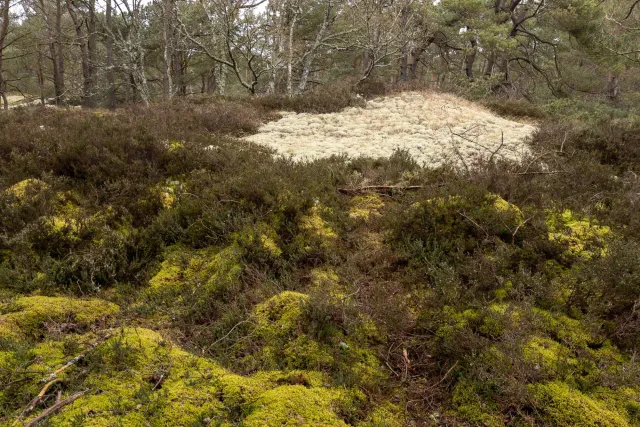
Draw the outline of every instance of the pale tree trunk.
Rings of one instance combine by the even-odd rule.
[[[44,0],[39,0],[37,4],[46,27],[47,39],[47,45],[49,52],[49,56],[51,60],[53,82],[54,86],[55,100],[56,105],[61,105],[63,101],[64,89],[64,80],[59,71],[59,66],[62,62],[58,57],[61,49],[56,50],[56,44],[59,48],[60,35],[56,32],[55,27],[58,22],[58,18],[59,16],[61,21],[61,15],[62,13],[60,5],[61,0],[56,0],[56,17],[54,25],[51,22],[50,16],[47,15]]]
[[[278,77],[277,66],[280,60],[280,55],[282,52],[282,20],[283,22],[282,12],[278,18],[278,12],[280,9],[280,1],[270,1],[267,11],[270,22],[274,30],[271,36],[271,42],[270,57],[271,69],[270,78],[267,91],[268,93],[273,94],[277,92],[277,83]]]
[[[609,73],[608,76],[607,88],[606,89],[607,96],[609,99],[614,101],[618,99],[619,94],[620,90],[620,86],[619,75],[615,73]]]
[[[293,70],[293,53],[294,51],[293,46],[293,42],[295,26],[297,21],[298,13],[296,10],[291,20],[289,28],[288,47],[288,52],[287,75],[287,92],[289,96],[293,96],[293,78],[292,74]]]
[[[0,97],[2,100],[4,107],[4,109],[8,109],[8,103],[6,95],[6,83],[3,76],[3,68],[4,50],[6,39],[8,33],[10,0],[4,0],[2,8],[2,24],[0,27]]]
[[[58,63],[57,68],[58,90],[62,97],[65,91],[65,72],[63,48],[64,44],[62,28],[62,13],[63,15],[62,6],[62,0],[56,0],[56,32],[57,54],[57,59]]]
[[[84,106],[94,108],[96,104],[95,100],[97,95],[96,91],[97,81],[97,71],[96,67],[97,61],[97,38],[96,25],[95,0],[89,0],[87,3],[89,8],[88,12],[87,27],[87,52],[88,56],[87,60],[88,64],[88,72],[89,76],[87,92]]]
[[[106,18],[107,36],[105,42],[106,51],[107,81],[107,106],[110,110],[114,110],[116,107],[116,99],[115,76],[113,52],[112,23],[112,0],[106,0]]]
[[[76,44],[80,50],[83,81],[83,106],[90,107],[91,103],[90,99],[91,95],[91,72],[89,62],[88,43],[85,43],[86,38],[83,32],[83,20],[77,15],[75,7],[72,0],[66,0],[67,4],[67,8],[74,25],[76,34]]]
[[[327,3],[323,20],[323,22],[318,32],[311,48],[303,55],[302,62],[302,69],[297,91],[299,93],[303,92],[306,88],[307,82],[317,49],[322,45],[324,38],[333,21],[331,16],[332,8],[332,0],[327,0]]]
[[[172,33],[171,18],[172,0],[163,0],[162,4],[163,22],[164,59],[163,78],[163,96],[165,100],[171,100],[173,93],[173,87],[171,67],[173,57],[172,52]]]

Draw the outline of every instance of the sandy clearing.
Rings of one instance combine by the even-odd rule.
[[[337,113],[323,114],[313,114],[284,112],[281,119],[266,124],[260,128],[257,134],[249,136],[247,140],[273,148],[282,155],[291,156],[296,160],[308,160],[344,154],[350,157],[368,156],[375,157],[389,157],[397,148],[406,150],[422,165],[434,167],[450,161],[462,166],[463,160],[468,166],[477,160],[488,157],[499,148],[504,134],[504,143],[496,155],[518,162],[529,150],[525,140],[536,130],[534,126],[509,120],[498,116],[478,105],[448,94],[408,92],[367,102],[365,108],[349,108]]]

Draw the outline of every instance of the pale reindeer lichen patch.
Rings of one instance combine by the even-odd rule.
[[[286,114],[279,120],[261,126],[257,134],[247,137],[249,141],[268,146],[281,154],[301,161],[345,154],[349,157],[389,157],[398,149],[406,150],[418,163],[436,167],[450,161],[460,166],[493,156],[517,161],[530,152],[525,141],[535,130],[535,126],[506,119],[498,116],[483,107],[449,94],[433,93],[406,92],[397,95],[371,100],[362,108],[348,108],[340,112],[325,114]]]

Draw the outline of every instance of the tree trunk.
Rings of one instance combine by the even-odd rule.
[[[89,107],[91,103],[90,96],[91,98],[91,72],[89,64],[89,56],[87,47],[88,43],[85,43],[85,36],[82,29],[83,23],[76,13],[75,7],[72,2],[72,0],[66,0],[68,11],[74,25],[76,34],[76,45],[80,48],[83,82],[83,106]]]
[[[618,99],[619,94],[620,90],[620,86],[619,75],[614,73],[608,73],[608,81],[606,90],[607,96],[610,100],[614,101]]]
[[[472,49],[470,53],[466,55],[465,60],[465,72],[467,76],[470,81],[475,81],[473,69],[474,65],[477,55],[477,41],[474,35],[470,41],[471,47]]]
[[[65,72],[63,48],[64,44],[62,28],[62,0],[56,0],[56,32],[57,54],[57,74],[56,72],[58,90],[60,97],[64,96],[65,88]],[[60,102],[56,101],[57,106],[62,102],[60,98]]]
[[[322,24],[316,35],[313,46],[303,55],[302,64],[302,70],[297,90],[299,94],[306,89],[306,86],[311,69],[312,64],[315,57],[316,50],[321,46],[326,33],[331,25],[333,20],[331,16],[332,8],[332,0],[328,0]]]
[[[8,109],[8,103],[6,95],[6,83],[3,76],[3,68],[4,50],[6,38],[7,34],[8,34],[9,18],[10,0],[4,0],[2,8],[2,25],[0,28],[0,96],[2,99],[4,105],[4,109]]]
[[[111,110],[115,110],[116,106],[116,99],[115,76],[113,52],[112,4],[112,0],[106,0],[106,18],[107,36],[105,42],[106,51],[107,81],[107,107]]]
[[[171,37],[173,32],[171,25],[171,6],[172,0],[163,0],[162,4],[163,22],[163,29],[164,53],[163,57],[164,61],[163,74],[163,96],[165,100],[170,100],[173,94],[173,88],[172,75],[171,71],[173,58],[172,46],[173,42]]]
[[[97,63],[97,38],[96,25],[95,0],[89,0],[88,3],[89,11],[88,9],[87,32],[88,39],[87,42],[87,55],[88,53],[87,63],[89,79],[88,80],[87,95],[85,101],[85,106],[91,108],[96,107],[96,102],[95,102],[97,94],[96,88],[97,84],[97,71],[96,67]]]
[[[295,11],[289,26],[288,49],[287,77],[287,94],[292,97],[293,94],[293,48],[294,30],[298,15],[298,11]]]

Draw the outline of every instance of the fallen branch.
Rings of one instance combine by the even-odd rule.
[[[88,349],[67,362],[61,367],[55,371],[50,374],[42,380],[43,382],[47,381],[49,382],[58,377],[57,376],[68,368],[74,365],[83,358],[96,347],[103,342],[109,339],[113,335],[110,333],[104,337],[96,342],[90,345]]]
[[[94,343],[85,351],[67,362],[59,368],[45,377],[40,381],[46,382],[41,390],[28,404],[18,417],[15,424],[22,423],[22,419],[29,415],[42,400],[50,387],[55,383],[59,381],[58,375],[60,374],[70,367],[74,365],[83,358],[91,351],[101,343],[108,339],[112,336],[111,332],[100,340]]]
[[[404,191],[417,190],[425,187],[417,185],[411,186],[404,186],[382,185],[371,185],[369,186],[364,186],[355,188],[339,187],[336,189],[341,193],[346,194],[350,194],[366,192],[375,191],[384,192],[386,193],[396,191]]]
[[[436,383],[428,387],[427,390],[432,389],[436,387],[442,383],[449,375],[458,364],[458,361],[456,361],[449,369],[440,380]]]
[[[55,378],[50,381],[46,383],[37,396],[32,399],[27,406],[21,413],[17,421],[21,421],[21,419],[29,415],[31,412],[42,399],[51,385],[60,380]]]
[[[58,401],[53,405],[45,410],[39,415],[24,425],[24,427],[32,427],[36,425],[47,417],[63,407],[72,403],[79,398],[86,394],[88,390],[83,390],[85,391],[78,392],[63,400]]]

